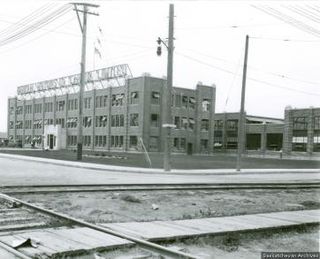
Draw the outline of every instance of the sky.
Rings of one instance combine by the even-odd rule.
[[[168,33],[168,22],[169,4],[173,2],[175,12],[174,27],[175,47],[174,51],[173,84],[180,87],[194,88],[198,82],[216,86],[216,112],[236,112],[240,110],[240,100],[245,42],[245,37],[249,34],[249,45],[245,111],[249,114],[269,117],[284,118],[284,108],[288,106],[295,108],[319,107],[320,89],[319,73],[320,69],[320,5],[315,1],[257,1],[90,1],[101,6],[89,9],[100,16],[89,15],[88,19],[87,70],[128,63],[134,77],[147,73],[156,77],[166,77],[167,56],[165,46],[161,57],[156,55],[157,41],[158,36],[166,40]],[[42,17],[68,3],[67,1],[3,1],[0,10],[0,85],[1,89],[0,100],[0,131],[7,131],[7,98],[15,96],[17,87],[31,83],[79,73],[81,53],[81,32],[75,12],[72,8],[65,14],[46,26],[17,40],[5,41],[13,33],[18,21],[37,10],[38,17]],[[290,24],[262,11],[260,9],[281,13],[281,17],[289,17]],[[102,59],[93,53],[98,37],[101,42],[100,50]],[[293,20],[305,24],[299,28],[292,25]]]

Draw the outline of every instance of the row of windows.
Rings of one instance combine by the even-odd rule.
[[[294,118],[293,119],[293,129],[298,130],[307,130],[308,128],[308,117],[296,117]],[[315,116],[313,120],[314,123],[313,128],[316,129],[320,129],[320,116]]]

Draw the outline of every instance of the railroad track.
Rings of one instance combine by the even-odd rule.
[[[145,250],[171,258],[196,259],[197,257],[180,251],[176,251],[160,245],[129,235],[98,225],[60,213],[52,211],[10,196],[0,193],[0,203],[1,207],[0,214],[1,215],[0,219],[4,218],[1,216],[11,218],[13,222],[7,221],[5,225],[4,224],[1,230],[1,221],[0,224],[0,239],[3,233],[11,233],[18,230],[31,228],[40,230],[46,227],[54,226],[58,227],[64,226],[72,228],[76,226],[84,227],[88,229],[100,232],[129,241]],[[16,257],[26,259],[32,259],[29,255],[15,249],[0,240],[0,248],[4,249],[11,253]],[[19,215],[23,215],[19,226],[14,223],[15,216]],[[26,220],[29,218],[31,221],[43,222],[43,224],[36,225],[30,224],[30,221]]]
[[[303,189],[320,188],[320,181],[312,181],[308,182],[285,182],[263,183],[216,183],[212,184],[208,183],[196,183],[164,184],[101,184],[79,185],[33,185],[25,186],[27,185],[18,186],[14,185],[10,186],[0,186],[0,192],[6,194],[12,195],[17,194],[44,194],[48,193],[89,192],[128,191],[145,191],[168,190],[219,190],[242,189]]]

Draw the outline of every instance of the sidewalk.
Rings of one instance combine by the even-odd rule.
[[[289,211],[282,212],[264,213],[248,215],[221,217],[194,219],[187,220],[165,221],[141,222],[118,223],[102,224],[105,227],[133,236],[145,239],[151,241],[155,241],[166,240],[196,236],[224,234],[232,232],[240,232],[278,228],[310,224],[316,224],[320,222],[320,210],[302,210],[300,211]]]
[[[214,174],[221,175],[229,175],[250,174],[254,174],[287,173],[299,173],[303,172],[308,173],[320,173],[320,169],[241,169],[241,171],[236,171],[236,169],[192,169],[186,170],[174,169],[169,172],[164,171],[163,169],[153,168],[124,167],[120,166],[107,165],[91,163],[68,161],[53,159],[35,157],[19,155],[7,154],[0,153],[0,157],[28,161],[43,163],[47,163],[55,165],[65,166],[79,168],[98,170],[117,172],[153,174],[173,174],[190,175],[195,174],[210,175]]]

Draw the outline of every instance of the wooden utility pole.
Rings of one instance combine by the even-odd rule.
[[[249,37],[248,35],[246,36],[245,51],[244,63],[243,72],[242,86],[241,97],[241,105],[239,117],[238,130],[238,144],[237,157],[237,161],[236,170],[239,171],[241,170],[241,158],[244,148],[245,139],[244,135],[245,131],[245,120],[244,116],[245,98],[246,77],[247,71],[247,63],[248,53]]]
[[[99,14],[93,13],[88,11],[88,7],[100,7],[97,5],[90,4],[84,3],[73,3],[74,5],[74,9],[76,12],[80,27],[82,34],[82,43],[81,66],[80,84],[79,95],[79,102],[78,100],[79,105],[78,110],[77,133],[77,160],[82,160],[82,153],[83,135],[82,131],[84,130],[82,129],[83,123],[83,95],[86,82],[85,74],[86,72],[86,45],[87,23],[87,14],[97,15]],[[79,12],[83,12],[83,16],[82,23],[80,17]],[[78,9],[78,6],[82,6],[83,8],[82,10]]]
[[[174,38],[173,33],[174,35],[174,5],[170,3],[169,10],[169,22],[168,43],[167,48],[168,52],[167,63],[167,84],[165,88],[165,93],[164,97],[163,108],[165,119],[165,123],[163,126],[165,135],[164,144],[164,171],[171,171],[171,128],[173,127],[172,123],[171,106],[172,91],[173,73],[173,54],[174,46],[173,42]]]

